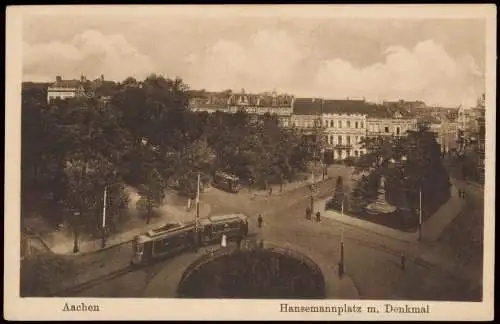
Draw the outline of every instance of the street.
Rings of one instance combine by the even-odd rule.
[[[392,298],[437,300],[441,299],[452,300],[471,299],[470,294],[477,294],[476,286],[470,284],[468,278],[458,273],[451,273],[446,269],[419,260],[420,255],[429,251],[437,254],[435,246],[425,246],[416,242],[409,243],[352,226],[347,226],[333,220],[323,218],[320,222],[305,219],[305,210],[309,203],[310,191],[306,186],[280,195],[270,196],[255,196],[250,200],[247,194],[232,194],[213,188],[204,194],[203,199],[211,204],[211,214],[242,212],[250,216],[250,232],[256,233],[265,241],[298,247],[316,262],[324,272],[337,276],[337,265],[340,259],[339,246],[342,238],[345,245],[345,273],[351,280],[359,299],[388,299]],[[129,296],[156,297],[175,297],[175,291],[181,275],[186,267],[204,252],[202,248],[198,253],[188,252],[148,267],[102,283],[89,289],[79,292],[77,296],[100,297],[125,297]],[[316,196],[317,199],[330,195],[335,183],[334,179],[329,179],[321,184]],[[110,257],[103,257],[101,261],[129,257],[126,247],[122,247],[122,253],[116,254],[111,250],[102,253]],[[256,220],[259,213],[264,216],[263,229],[257,229]],[[401,253],[406,255],[407,263],[405,270],[401,269]],[[449,240],[455,240],[455,236],[447,232],[442,236]],[[328,297],[343,298],[343,295]],[[457,226],[455,221],[450,227]],[[439,242],[438,246],[445,245]]]

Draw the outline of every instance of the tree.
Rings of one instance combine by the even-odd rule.
[[[114,173],[111,165],[105,161],[90,160],[88,161],[74,159],[68,162],[64,170],[65,174],[64,182],[65,190],[64,203],[67,213],[69,213],[68,218],[74,233],[74,252],[78,252],[79,248],[78,243],[78,238],[81,231],[97,232],[101,223],[102,210],[104,202],[104,196],[103,195],[105,186],[110,183],[116,183],[118,179]],[[112,196],[116,195],[123,197],[123,192],[118,189],[118,187],[111,191]],[[117,207],[122,207],[122,205],[118,205]]]
[[[156,169],[152,169],[148,174],[146,183],[140,186],[139,191],[141,198],[138,202],[138,209],[146,209],[146,220],[147,224],[149,224],[154,208],[158,207],[163,203],[165,196],[165,192],[166,186],[165,182],[159,173]]]
[[[128,205],[130,201],[130,197],[125,188],[124,184],[119,182],[111,185],[107,187],[107,213],[106,211],[107,222],[112,230],[116,230],[116,226],[121,223],[124,211],[128,209]]]
[[[378,178],[383,175],[386,179],[386,192],[389,202],[403,209],[408,207],[415,211],[419,206],[419,192],[422,191],[422,206],[424,213],[429,214],[433,212],[449,198],[450,192],[450,183],[448,174],[443,164],[440,154],[440,149],[434,134],[425,128],[421,128],[417,131],[409,132],[407,136],[396,140],[390,139],[367,139],[365,144],[369,152],[359,159],[356,166],[357,172],[369,172],[371,180],[364,185],[368,186],[363,190],[358,190],[356,194],[366,193],[369,197],[373,191],[372,181],[375,174]]]

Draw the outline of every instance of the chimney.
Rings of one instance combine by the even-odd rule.
[[[61,82],[62,81],[62,77],[60,76],[56,76],[56,82]]]

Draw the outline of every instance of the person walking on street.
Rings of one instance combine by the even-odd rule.
[[[258,217],[257,222],[258,220],[258,227],[261,228],[262,226],[263,219],[261,214],[259,214]]]
[[[316,221],[319,222],[321,221],[321,216],[320,211],[317,211],[316,216]]]
[[[307,207],[305,212],[306,214],[306,219],[308,219],[308,221],[311,217],[311,211],[309,207]]]
[[[272,194],[272,188],[270,185],[269,190],[269,196],[273,195]]]

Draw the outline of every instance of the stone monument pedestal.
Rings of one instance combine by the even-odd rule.
[[[385,192],[385,178],[382,176],[380,179],[379,189],[377,190],[378,194],[376,200],[365,207],[365,211],[369,214],[373,215],[380,214],[385,214],[394,212],[397,208],[386,201]]]

